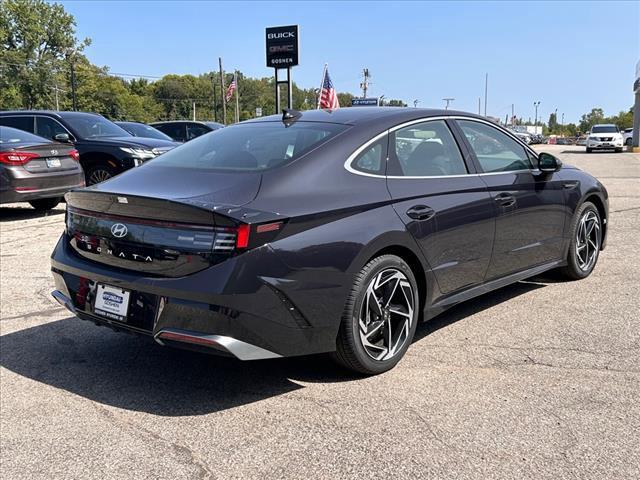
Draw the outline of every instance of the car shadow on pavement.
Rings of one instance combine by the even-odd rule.
[[[4,222],[20,220],[25,220],[43,217],[60,215],[65,213],[65,207],[63,203],[51,210],[45,211],[38,211],[25,204],[25,206],[15,207],[0,207],[0,222]]]
[[[303,388],[298,382],[322,383],[352,381],[363,378],[339,368],[325,355],[248,362],[244,362],[231,358],[161,347],[148,338],[118,333],[69,316],[64,319],[2,335],[0,339],[0,365],[19,375],[75,394],[106,405],[164,416],[202,415],[224,410],[285,394]],[[459,305],[431,320],[418,326],[415,341],[473,314],[543,286],[537,282],[521,282]],[[6,395],[9,386],[6,379],[3,388]]]

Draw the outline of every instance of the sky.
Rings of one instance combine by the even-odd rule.
[[[223,58],[225,70],[239,69],[248,76],[263,77],[274,75],[265,60],[265,27],[298,24],[300,31],[300,65],[293,68],[293,80],[303,88],[320,86],[324,63],[328,63],[330,75],[337,90],[358,94],[363,68],[368,68],[372,77],[369,96],[401,99],[411,105],[417,99],[419,107],[443,107],[445,97],[455,98],[450,108],[478,112],[478,97],[484,100],[485,74],[489,73],[487,114],[504,119],[514,105],[515,114],[526,120],[535,116],[533,102],[540,101],[538,117],[546,120],[557,109],[559,122],[563,113],[565,123],[575,122],[593,107],[602,107],[608,116],[632,107],[636,64],[640,59],[640,2],[439,2],[329,1],[319,2],[63,1],[65,9],[76,17],[78,38],[90,37],[93,44],[84,51],[94,64],[109,67],[111,72],[156,77],[171,73],[196,75],[218,69],[218,56]]]

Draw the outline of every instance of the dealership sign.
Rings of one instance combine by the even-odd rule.
[[[376,98],[353,98],[351,101],[352,106],[378,106],[378,99]]]
[[[268,67],[277,68],[286,68],[298,65],[298,54],[299,50],[298,35],[298,25],[274,27],[266,28],[266,59]]]

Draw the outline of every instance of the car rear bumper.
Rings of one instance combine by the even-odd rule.
[[[36,175],[25,172],[27,175],[18,175],[7,168],[2,172],[0,186],[0,203],[10,203],[25,202],[44,198],[61,197],[70,190],[85,186],[85,179],[82,170],[75,170],[71,173],[65,172],[58,174],[48,174]]]
[[[333,302],[328,297],[335,299],[334,282],[324,287],[317,279],[313,284],[294,280],[295,273],[285,266],[269,246],[258,248],[191,275],[175,278],[161,277],[142,277],[138,274],[96,263],[79,256],[70,246],[63,234],[52,255],[52,271],[56,289],[53,293],[56,300],[81,319],[113,328],[150,336],[159,344],[231,354],[242,360],[272,358],[335,351],[335,340],[340,321],[340,313],[327,317],[327,305]],[[99,315],[94,308],[97,284],[115,286],[130,291],[129,310],[125,321],[118,321]],[[316,305],[303,313],[296,302],[297,295],[303,296],[318,291]]]

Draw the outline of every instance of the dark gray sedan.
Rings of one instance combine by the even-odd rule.
[[[48,210],[54,208],[61,200],[63,195],[71,189],[85,186],[84,174],[79,162],[79,155],[73,146],[56,142],[10,127],[0,126],[0,203],[28,202],[37,210]]]

